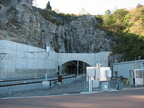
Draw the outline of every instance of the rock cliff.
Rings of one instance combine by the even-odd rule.
[[[47,45],[51,46],[56,52],[63,52],[74,53],[74,52],[78,53],[91,52],[91,53],[103,51],[111,51],[111,43],[114,43],[107,35],[105,31],[101,30],[98,28],[96,28],[96,25],[100,23],[99,22],[96,17],[95,17],[91,15],[83,15],[74,19],[73,18],[70,22],[59,25],[57,25],[48,20],[44,19],[39,13],[40,12],[33,9],[32,4],[32,0],[0,0],[0,39],[3,40],[3,39],[26,44],[34,46],[44,48],[46,44]]]

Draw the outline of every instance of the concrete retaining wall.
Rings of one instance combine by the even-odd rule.
[[[45,52],[45,49],[43,49],[35,47],[22,44],[9,41],[5,40],[0,40],[0,79],[10,78],[14,78],[29,77],[41,76],[45,75],[46,71],[49,74],[56,74],[57,70],[57,65],[58,65],[56,61],[54,61],[58,59],[58,57],[57,53],[51,51],[50,53]],[[52,60],[53,58],[53,61]]]
[[[57,53],[51,50],[49,53],[44,51],[46,50],[44,49],[43,49],[27,45],[9,41],[5,40],[0,40],[0,78],[1,80],[5,79],[14,78],[31,77],[40,76],[44,76],[46,72],[49,75],[53,75],[57,73],[58,71],[58,66],[62,67],[61,66],[66,62],[76,60],[84,62],[90,65],[91,66],[96,66],[96,63],[101,63],[103,67],[104,66],[108,66],[108,57],[111,52],[107,52],[91,53]]]

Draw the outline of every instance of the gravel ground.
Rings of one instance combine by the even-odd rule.
[[[71,83],[63,83],[59,85],[58,84],[54,84],[56,85],[48,88],[43,89],[31,90],[24,91],[12,92],[8,94],[4,94],[0,96],[0,98],[5,97],[19,97],[34,96],[41,96],[54,95],[69,94],[74,94],[79,93],[84,91],[84,85],[85,79],[83,78],[76,78],[72,81],[69,82]]]
[[[0,98],[7,97],[20,97],[35,96],[42,96],[55,95],[70,94],[77,94],[81,92],[84,92],[86,90],[85,85],[85,78],[81,77],[77,78],[75,78],[68,83],[64,83],[64,81],[61,85],[57,85],[57,84],[51,87],[43,89],[31,90],[24,91],[14,92],[8,94],[4,94],[0,96]],[[117,80],[111,80],[109,83],[111,89],[115,89],[116,88],[115,85],[117,82]],[[135,88],[135,86],[131,86],[126,85],[122,86],[125,88],[123,89]]]

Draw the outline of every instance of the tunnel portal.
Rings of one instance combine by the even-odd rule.
[[[67,62],[62,65],[62,73],[65,74],[77,74],[75,75],[85,74],[86,72],[86,67],[90,66],[90,65],[84,62],[76,60],[71,61]]]

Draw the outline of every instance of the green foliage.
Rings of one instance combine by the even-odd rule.
[[[50,4],[50,1],[48,1],[48,3],[46,5],[46,10],[52,10],[52,8]]]
[[[54,23],[58,25],[62,25],[62,21],[53,17],[53,16],[57,14],[53,11],[45,10],[41,10],[40,13],[43,17],[44,18],[47,20],[52,21],[50,22]]]
[[[111,11],[110,10],[106,10],[105,13],[105,15],[110,15],[111,13]]]
[[[128,13],[129,14],[126,14],[122,19],[124,29],[125,28],[126,28],[132,25],[133,24],[128,21],[131,19],[132,15]]]
[[[143,20],[144,22],[144,16],[143,14],[140,18],[140,20]]]
[[[141,7],[141,13],[142,15],[140,17],[140,21],[141,19],[144,23],[144,7]]]
[[[120,9],[116,10],[112,15],[110,10],[108,10],[104,13],[106,14],[102,16],[103,21],[101,29],[102,27],[104,30],[113,31],[114,33],[118,33],[123,31],[127,26],[128,24],[129,26],[128,21],[130,17],[131,16],[126,14],[128,14],[128,11],[125,9]]]
[[[144,41],[144,38],[134,34],[127,33],[123,33],[123,35],[122,33],[119,39],[120,39],[120,45],[117,46],[113,48],[113,53],[116,53],[123,54],[123,58],[126,60],[134,60],[134,59],[139,57],[140,55],[144,60],[144,43],[143,45]]]
[[[104,29],[111,31],[115,31],[114,28],[115,28],[115,24],[116,20],[114,16],[113,18],[113,15],[104,15],[103,18],[103,25],[102,25]]]
[[[52,22],[53,23],[57,25],[64,25],[62,24],[71,22],[71,20],[74,20],[72,19],[79,17],[73,14],[69,14],[59,13],[59,14],[51,10],[49,10],[43,9],[45,10],[40,10],[39,12],[42,16],[43,18],[47,20]]]
[[[112,51],[114,54],[119,53],[117,54],[122,54],[124,59],[127,60],[134,60],[134,59],[139,57],[140,55],[144,60],[144,6],[140,5],[136,7],[138,8],[133,9],[129,11],[125,9],[118,9],[112,13],[108,9],[105,13],[105,15],[98,16],[96,17],[102,18],[103,21],[98,25],[96,26],[103,30],[107,31],[107,35],[111,36],[117,40],[120,40],[117,42],[117,46],[113,46],[113,50]]]

